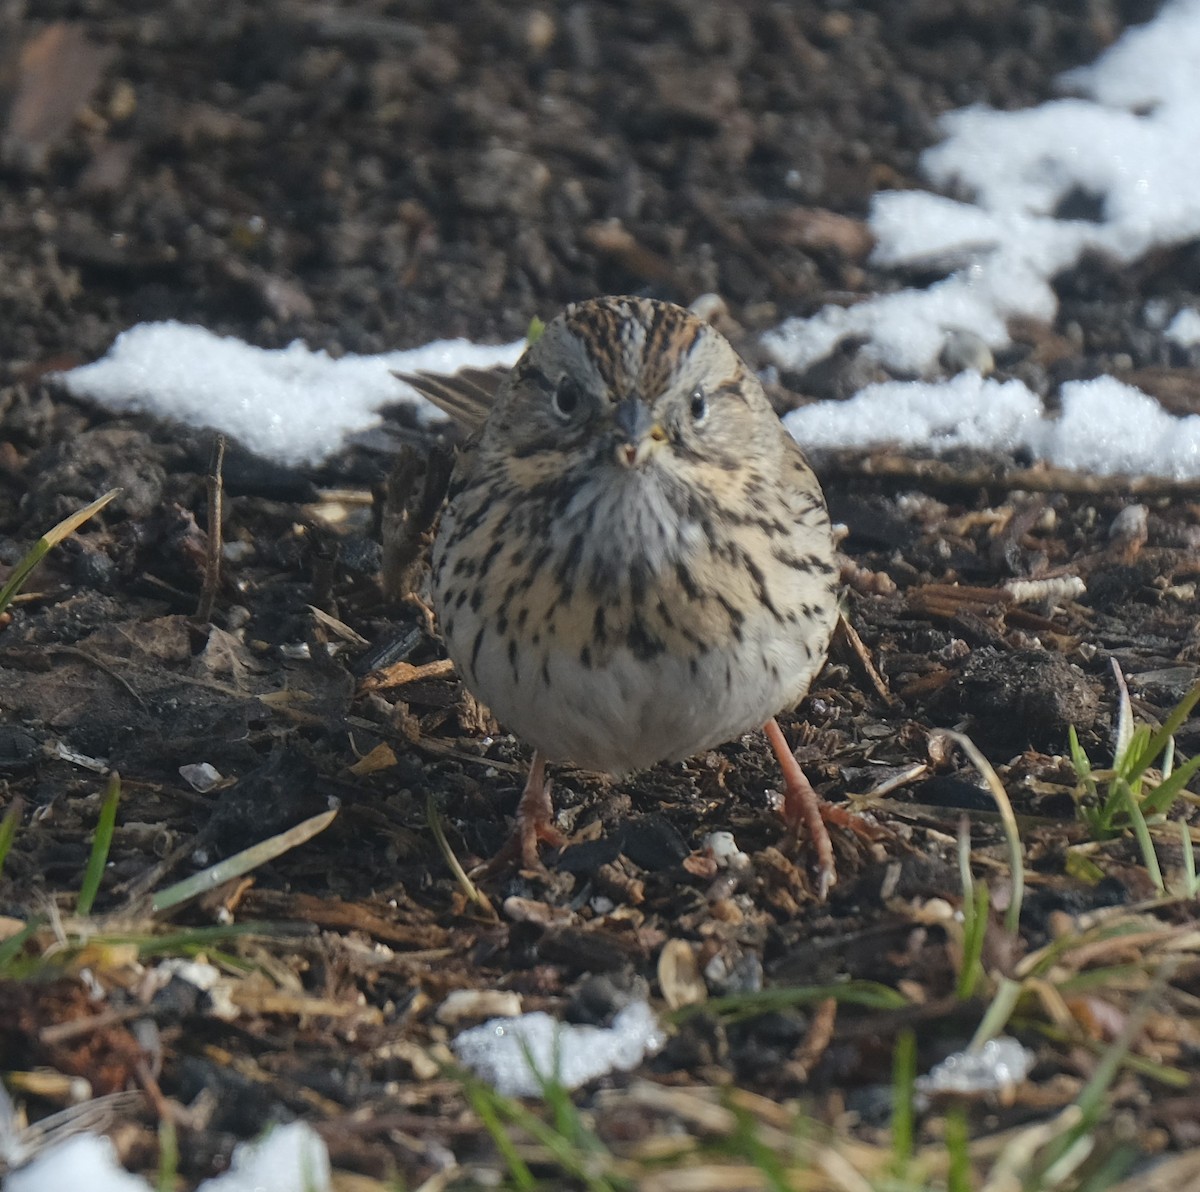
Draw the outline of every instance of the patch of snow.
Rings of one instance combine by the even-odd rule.
[[[1064,76],[1063,84],[1084,93],[1023,111],[1001,112],[977,106],[948,114],[943,121],[946,139],[923,156],[923,167],[934,184],[971,194],[971,202],[918,191],[880,193],[871,212],[878,264],[940,270],[946,275],[928,288],[884,294],[851,307],[827,306],[811,319],[789,321],[763,339],[780,366],[803,371],[852,336],[866,341],[862,351],[914,378],[932,375],[948,342],[974,343],[980,351],[949,356],[972,364],[1008,342],[1007,322],[1017,315],[1050,321],[1058,309],[1051,278],[1091,250],[1128,262],[1152,248],[1200,236],[1200,94],[1195,65],[1200,59],[1200,0],[1169,0],[1153,23],[1129,31],[1095,63]],[[105,358],[62,375],[68,391],[116,410],[142,410],[230,433],[250,450],[285,464],[316,463],[338,449],[348,436],[377,424],[381,406],[409,401],[424,420],[436,417],[434,408],[392,376],[393,370],[452,373],[465,366],[510,365],[524,343],[485,347],[459,340],[439,341],[412,351],[336,359],[298,343],[270,352],[178,322],[137,326],[121,335]],[[944,384],[870,386],[848,403],[812,406],[788,416],[787,425],[803,444],[833,447],[900,443],[1031,452],[1065,468],[1184,477],[1200,475],[1200,432],[1195,418],[1172,418],[1147,396],[1110,378],[1064,385],[1061,418],[1050,418],[1035,395],[1019,382],[996,383],[968,370]],[[1200,345],[1200,310],[1164,311],[1150,303],[1144,317],[1177,344]],[[1076,193],[1095,197],[1098,219],[1068,219],[1057,214],[1063,199]]]
[[[333,1183],[327,1148],[318,1134],[305,1123],[299,1122],[271,1129],[263,1138],[235,1146],[230,1171],[201,1184],[197,1192],[330,1192]],[[5,1176],[1,1192],[65,1192],[71,1188],[91,1192],[153,1192],[147,1181],[124,1170],[117,1161],[115,1149],[107,1137],[91,1133],[80,1133],[42,1151],[31,1163]]]
[[[1014,1038],[1002,1036],[987,1042],[977,1050],[968,1049],[951,1055],[933,1068],[928,1075],[916,1079],[917,1091],[926,1094],[949,1093],[971,1095],[1000,1092],[1022,1083],[1035,1061],[1035,1056]]]
[[[1062,415],[1047,425],[1043,444],[1032,443],[1030,449],[1063,467],[1100,474],[1138,474],[1167,476],[1179,479],[1200,475],[1200,416],[1175,417],[1166,412],[1157,401],[1138,390],[1111,377],[1099,377],[1093,380],[1071,382],[1061,387]]]
[[[969,192],[971,202],[913,190],[876,195],[869,223],[878,240],[873,259],[881,265],[946,269],[949,275],[925,290],[901,290],[846,308],[829,305],[811,319],[791,319],[763,339],[778,364],[800,372],[827,355],[848,335],[867,338],[863,351],[899,372],[925,376],[933,371],[948,332],[971,331],[994,349],[1008,344],[1006,321],[1018,314],[1047,322],[1058,309],[1050,279],[1090,250],[1129,262],[1156,246],[1179,243],[1200,235],[1200,89],[1195,80],[1200,57],[1200,0],[1172,0],[1151,24],[1130,30],[1094,64],[1063,75],[1062,83],[1091,98],[1066,98],[1021,111],[997,111],[979,105],[947,114],[940,122],[947,139],[922,155],[922,168],[935,185]],[[1076,191],[1097,198],[1101,211],[1098,220],[1060,218],[1055,214],[1062,200]]]
[[[1038,396],[1017,380],[1001,382],[968,372],[942,383],[888,382],[868,386],[847,401],[817,403],[788,413],[783,421],[796,440],[805,448],[925,447],[939,453],[962,447],[1027,453],[1061,467],[1098,474],[1160,475],[1179,479],[1200,475],[1200,416],[1175,417],[1167,413],[1152,397],[1111,377],[1066,383],[1061,390],[1062,414],[1055,418],[1047,414]]]
[[[329,1192],[332,1187],[331,1167],[326,1146],[314,1129],[303,1121],[272,1128],[260,1139],[239,1144],[235,1147],[229,1171],[199,1185],[197,1192]]]
[[[803,448],[868,448],[895,443],[906,446],[927,445],[940,452],[957,448],[994,448],[1011,451],[1025,444],[1042,422],[1044,411],[1040,399],[1020,381],[999,382],[968,371],[944,383],[887,382],[870,385],[845,402],[819,402],[788,413],[783,421]]]
[[[544,1012],[532,1012],[516,1018],[497,1018],[460,1033],[451,1045],[457,1057],[473,1073],[492,1084],[503,1096],[532,1097],[542,1094],[542,1080],[555,1080],[567,1089],[574,1089],[609,1072],[631,1070],[662,1047],[666,1039],[651,1008],[645,1001],[636,1001],[617,1013],[610,1028],[560,1023]]]
[[[45,1150],[26,1166],[7,1175],[3,1183],[3,1192],[65,1192],[69,1189],[85,1189],[89,1192],[150,1192],[149,1186],[144,1180],[127,1172],[117,1163],[115,1149],[107,1137],[83,1132]]]
[[[235,338],[219,336],[201,327],[170,321],[137,325],[118,336],[104,358],[60,375],[70,394],[94,401],[112,410],[148,412],[196,427],[221,429],[254,453],[287,465],[317,463],[340,448],[348,436],[379,424],[381,406],[409,403],[426,422],[443,418],[439,410],[392,375],[395,371],[453,373],[464,367],[484,368],[515,363],[525,341],[493,346],[477,345],[462,339],[436,341],[416,349],[365,356],[352,354],[337,358],[296,341],[284,349],[262,350]]]

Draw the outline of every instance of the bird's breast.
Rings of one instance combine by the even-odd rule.
[[[729,520],[698,498],[686,502],[655,484],[581,486],[553,501],[495,500],[451,508],[434,552],[434,600],[450,655],[470,689],[490,707],[504,725],[553,758],[616,774],[688,756],[753,729],[803,696],[824,655],[835,611],[827,525],[778,533],[776,519]]]

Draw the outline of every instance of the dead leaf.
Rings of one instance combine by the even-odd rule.
[[[359,777],[392,767],[397,764],[396,755],[389,745],[381,742],[349,768],[349,772]]]
[[[81,26],[58,21],[25,43],[20,55],[16,93],[8,112],[0,154],[6,164],[38,173],[44,169],[49,153],[70,129],[77,115],[92,97],[105,71],[115,56],[115,49],[89,42]]]

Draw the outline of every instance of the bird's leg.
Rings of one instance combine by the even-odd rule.
[[[780,765],[784,781],[783,817],[787,826],[798,834],[802,827],[806,832],[816,855],[817,865],[817,894],[823,902],[830,887],[836,883],[837,877],[833,847],[826,821],[827,816],[839,822],[844,816],[821,799],[811,785],[787,743],[777,721],[773,718],[766,723],[764,730]]]
[[[491,876],[499,874],[515,866],[526,869],[541,869],[542,865],[539,855],[539,843],[543,842],[559,848],[566,842],[566,838],[553,824],[554,815],[551,797],[551,781],[545,777],[545,761],[540,752],[535,751],[526,784],[516,809],[516,821],[510,837],[495,856],[474,873],[480,876]]]
[[[517,844],[522,867],[535,869],[541,865],[537,845],[542,842],[561,848],[567,838],[553,825],[554,814],[551,796],[551,781],[545,777],[545,761],[540,751],[535,751],[526,784],[517,807],[513,841]]]

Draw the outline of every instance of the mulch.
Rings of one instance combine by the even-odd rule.
[[[497,1163],[443,1060],[459,1022],[438,1017],[450,992],[506,990],[572,1021],[605,1022],[632,997],[676,988],[660,957],[690,955],[709,997],[855,980],[901,991],[906,1009],[814,1001],[739,1020],[702,1008],[640,1072],[583,1095],[610,1145],[636,1147],[658,1114],[686,1124],[701,1085],[802,1102],[815,1117],[872,1145],[886,1136],[895,1040],[914,1028],[921,1071],[970,1041],[992,985],[955,997],[963,946],[959,832],[992,902],[983,968],[1030,983],[1013,1028],[1037,1056],[1033,1078],[1010,1096],[971,1104],[975,1134],[1013,1130],[1071,1103],[1148,988],[1157,995],[1111,1096],[1145,1156],[1194,1145],[1198,969],[1193,903],[1160,903],[1132,836],[1095,844],[1079,818],[1069,728],[1100,768],[1111,758],[1121,670],[1138,719],[1158,724],[1200,677],[1196,487],[1059,474],[1025,460],[837,454],[815,460],[843,538],[846,630],[786,733],[819,791],[878,823],[879,840],[836,834],[841,879],[825,905],[814,899],[805,851],[783,838],[769,793],[779,776],[758,737],[619,783],[564,768],[555,795],[574,838],[547,873],[488,880],[475,903],[435,843],[435,822],[465,868],[503,841],[529,756],[460,688],[420,603],[381,589],[377,501],[400,439],[426,452],[434,443],[395,413],[393,432],[344,450],[318,469],[285,472],[229,447],[224,471],[226,560],[210,617],[196,618],[206,576],[210,436],[141,417],[116,417],[66,398],[49,374],[103,353],[117,332],[142,319],[179,318],[274,347],[298,337],[332,352],[388,350],[457,334],[510,340],[569,300],[607,291],[724,299],[723,327],[754,363],[764,363],[755,334],[783,319],[898,285],[871,265],[865,217],[873,192],[921,184],[916,160],[944,112],[978,101],[1010,109],[1051,98],[1057,73],[1088,60],[1155,5],[958,4],[670,3],[319,5],[286,0],[157,6],[98,1],[0,8],[0,569],[13,566],[40,532],[112,486],[122,494],[37,571],[0,629],[0,811],[20,803],[20,826],[0,881],[0,933],[41,922],[0,989],[0,1067],[59,1078],[9,1085],[37,1118],[79,1095],[144,1090],[115,1105],[111,1127],[124,1163],[152,1173],[159,1113],[178,1119],[181,1174],[192,1184],[223,1168],[236,1140],[297,1115],[318,1125],[340,1170],[417,1183],[448,1163]],[[1128,268],[1090,259],[1058,280],[1062,309],[1055,328],[1020,327],[996,368],[1049,394],[1060,381],[1117,371],[1181,413],[1200,409],[1200,363],[1144,332],[1145,301],[1195,302],[1196,244]],[[149,914],[148,894],[333,807],[334,823],[310,842],[169,913]],[[1020,820],[1028,887],[1017,933],[1002,922],[1014,889],[995,802],[944,729],[965,731],[998,770]],[[201,931],[224,984],[205,994],[128,941],[152,925],[157,932]],[[91,925],[72,920],[109,769],[122,775],[118,827]],[[778,380],[779,408],[846,392],[838,367]],[[708,838],[730,831],[746,863],[722,868]],[[208,762],[221,776],[211,790],[191,787],[179,768]],[[1179,759],[1200,749],[1200,730],[1189,720],[1175,736]],[[1183,867],[1174,831],[1159,848],[1169,878]],[[655,1103],[641,1077],[682,1097]],[[54,959],[57,919],[71,944]],[[1122,981],[1088,980],[1119,963]]]

